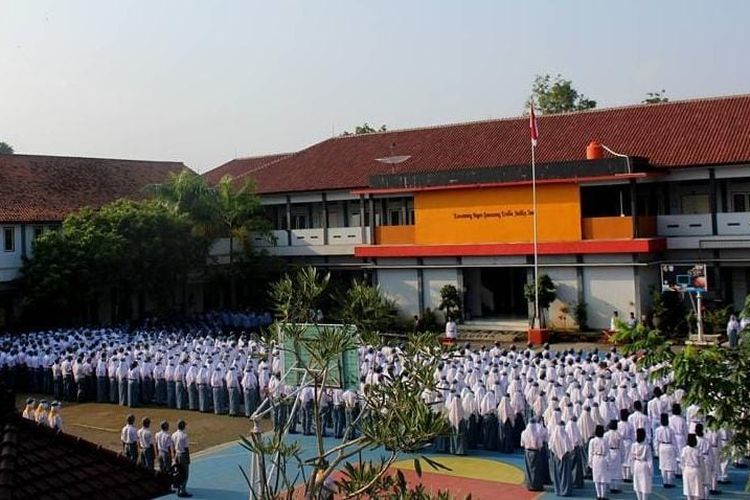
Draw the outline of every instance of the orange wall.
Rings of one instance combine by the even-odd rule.
[[[415,243],[415,226],[408,225],[410,226],[379,226],[375,228],[376,244],[382,245],[413,244]]]
[[[629,216],[622,217],[616,216],[611,217],[604,217],[586,218],[582,219],[583,231],[583,239],[630,239],[633,235],[633,218]]]
[[[465,244],[499,242],[529,242],[533,240],[532,212],[532,192],[530,186],[511,186],[481,189],[461,189],[415,193],[415,244]],[[538,241],[581,241],[581,224],[579,186],[574,183],[537,186],[538,228]]]

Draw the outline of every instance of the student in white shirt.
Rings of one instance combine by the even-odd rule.
[[[184,420],[180,420],[177,424],[178,430],[172,436],[172,440],[175,452],[175,465],[182,469],[182,473],[181,480],[178,485],[177,497],[191,497],[192,495],[186,491],[186,486],[189,475],[189,466],[190,462],[189,449],[189,441],[186,431],[185,433],[186,424]]]
[[[142,419],[142,427],[137,431],[138,441],[140,452],[140,462],[142,466],[150,470],[154,469],[155,450],[153,441],[153,437],[150,428],[150,418],[146,417]]]
[[[121,441],[123,445],[123,454],[131,461],[136,462],[137,458],[137,454],[138,438],[137,431],[134,425],[135,419],[134,415],[131,414],[127,416],[127,424],[122,428],[121,435]]]
[[[169,423],[163,420],[160,425],[161,430],[156,434],[155,439],[159,466],[159,470],[164,473],[167,473],[171,467],[174,447],[169,431]]]

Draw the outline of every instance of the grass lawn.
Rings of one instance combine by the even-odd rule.
[[[117,452],[121,452],[120,432],[125,423],[126,416],[131,413],[136,416],[136,427],[140,427],[141,419],[147,416],[151,419],[151,428],[154,435],[159,431],[159,423],[164,420],[170,422],[170,432],[176,431],[176,424],[179,419],[184,419],[187,424],[187,430],[190,440],[190,451],[194,453],[217,445],[239,440],[239,436],[250,434],[250,421],[244,417],[232,417],[192,411],[168,409],[159,407],[149,407],[131,408],[110,404],[88,403],[81,404],[73,403],[63,403],[61,412],[64,432],[80,437]],[[28,395],[20,393],[17,397],[17,408],[23,409]],[[270,420],[262,420],[262,431],[270,429],[271,425]],[[33,396],[38,400],[43,399],[51,400],[49,396]]]

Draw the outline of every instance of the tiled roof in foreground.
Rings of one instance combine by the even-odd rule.
[[[57,500],[90,499],[136,500],[153,498],[170,493],[170,479],[160,473],[149,471],[134,464],[121,455],[90,442],[52,429],[22,418],[13,408],[14,395],[3,390],[0,420],[0,499],[53,499]]]

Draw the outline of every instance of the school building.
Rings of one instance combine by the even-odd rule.
[[[452,283],[462,292],[465,310],[471,320],[527,320],[530,308],[523,295],[524,284],[532,281],[533,244],[529,120],[525,117],[331,138],[294,153],[233,160],[205,174],[213,182],[225,174],[254,180],[273,228],[271,241],[255,235],[252,245],[295,263],[307,263],[377,283],[395,300],[406,316],[438,308],[441,287]],[[750,94],[597,110],[539,117],[539,144],[536,150],[539,273],[547,273],[556,284],[558,298],[549,311],[548,322],[557,327],[572,326],[574,305],[586,302],[590,327],[606,329],[613,311],[640,316],[650,308],[650,288],[660,284],[660,263],[707,263],[710,300],[720,300],[741,309],[750,280]]]
[[[59,229],[66,216],[73,212],[86,206],[97,207],[120,198],[143,198],[143,189],[148,185],[166,181],[170,173],[177,173],[188,167],[180,162],[169,162],[16,154],[0,154],[0,329],[13,326],[13,322],[20,314],[22,297],[21,274],[24,259],[31,257],[33,241],[46,231]]]

